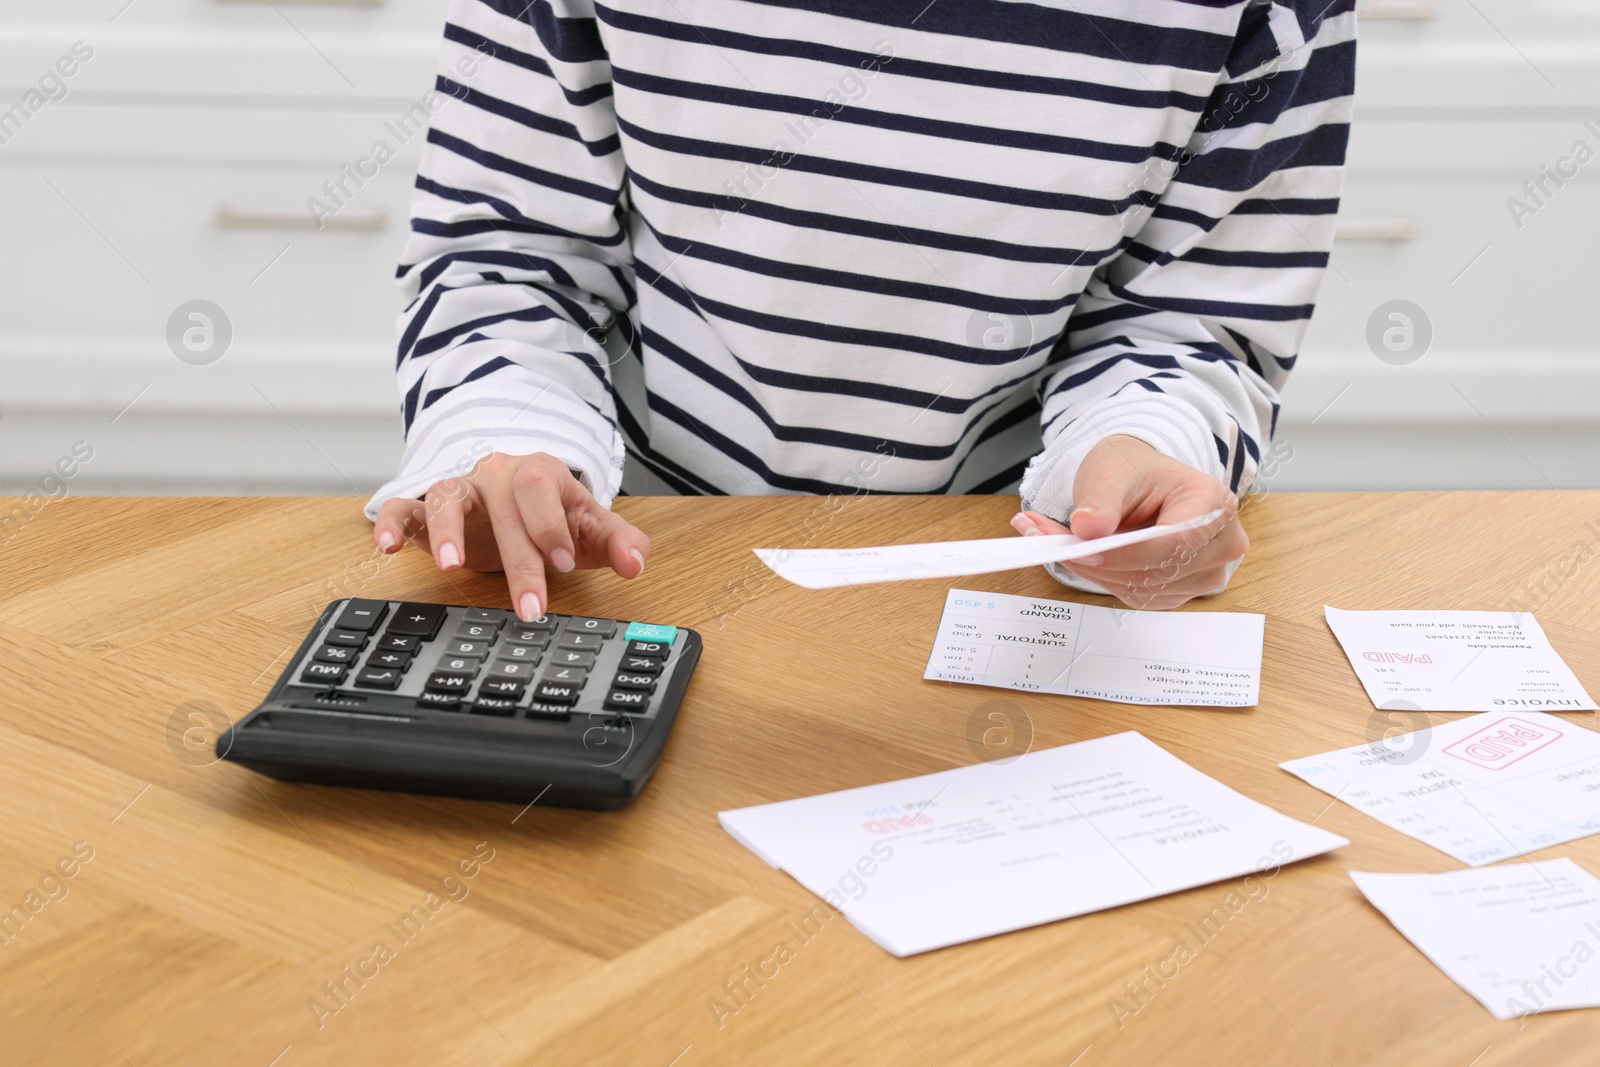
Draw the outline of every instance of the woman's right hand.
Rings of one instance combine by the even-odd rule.
[[[380,550],[396,553],[409,536],[433,556],[440,570],[450,572],[466,567],[482,571],[504,570],[517,616],[527,622],[542,616],[548,606],[545,566],[564,573],[577,568],[610,567],[623,578],[639,577],[650,551],[649,537],[608,508],[602,507],[562,461],[542,452],[518,457],[495,452],[481,460],[467,476],[435,482],[422,499],[396,498],[384,503],[374,523],[374,538]]]

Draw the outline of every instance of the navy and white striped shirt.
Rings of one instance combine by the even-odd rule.
[[[412,232],[398,276],[411,301],[400,319],[398,369],[408,439],[398,474],[367,506],[421,493],[491,452],[553,454],[579,473],[602,503],[637,493],[1022,492],[1029,506],[1064,518],[1081,456],[1106,434],[1130,434],[1244,492],[1273,424],[1331,247],[1351,110],[1355,25],[1352,0],[452,0],[437,86],[440,94],[414,192]]]

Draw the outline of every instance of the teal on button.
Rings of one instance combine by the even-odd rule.
[[[674,643],[677,631],[675,626],[660,625],[637,622],[630,622],[625,633],[625,640],[655,641],[670,645]]]

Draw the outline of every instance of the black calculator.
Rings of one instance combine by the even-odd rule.
[[[604,810],[623,808],[639,794],[658,764],[703,645],[697,632],[674,626],[598,617],[550,614],[528,623],[503,609],[348,598],[329,604],[263,703],[217,739],[217,756],[282,780]]]

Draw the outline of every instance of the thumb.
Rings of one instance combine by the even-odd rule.
[[[1079,538],[1090,539],[1109,535],[1121,530],[1149,490],[1150,482],[1130,456],[1121,455],[1115,447],[1104,441],[1086,456],[1078,471],[1074,484],[1074,509],[1069,518],[1070,531]]]

